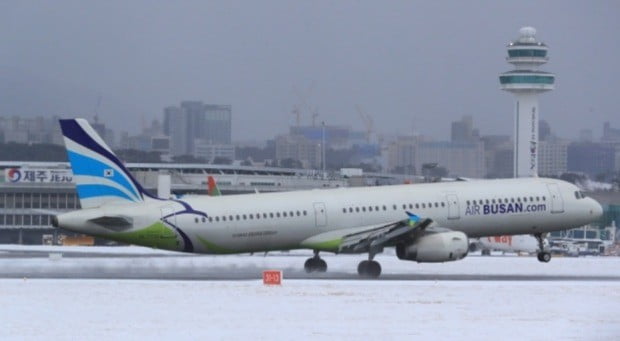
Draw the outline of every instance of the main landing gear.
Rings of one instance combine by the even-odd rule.
[[[358,273],[361,277],[370,278],[378,278],[381,273],[381,267],[379,263],[373,260],[374,256],[375,255],[369,254],[369,260],[365,260],[360,262],[358,266]]]
[[[537,256],[538,260],[541,262],[548,263],[551,259],[551,253],[545,249],[544,245],[544,241],[542,233],[536,233],[538,234],[534,234],[534,236],[537,240],[538,241],[539,249]]]
[[[319,251],[315,250],[314,252],[314,256],[311,258],[307,259],[304,265],[304,268],[307,273],[318,272],[326,272],[327,269],[327,265],[325,261],[319,257]]]

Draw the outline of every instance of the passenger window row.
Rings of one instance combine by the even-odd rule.
[[[382,211],[387,211],[388,207],[385,205],[380,206],[376,205],[374,206],[365,206],[347,207],[341,209],[343,213],[375,212]],[[422,209],[431,208],[446,207],[446,202],[430,202],[428,203],[416,203],[402,204],[402,209]],[[398,206],[394,203],[392,206],[392,210],[397,210]]]
[[[195,219],[195,223],[203,222],[204,223],[208,221],[211,222],[219,222],[247,220],[251,220],[270,219],[279,218],[296,217],[307,216],[308,212],[305,210],[301,211],[297,210],[298,211],[289,211],[264,213],[248,214],[225,215],[219,216],[204,217],[200,218],[196,217]]]
[[[497,204],[505,203],[505,204],[518,202],[517,203],[525,202],[523,203],[532,202],[532,203],[541,201],[546,201],[546,196],[531,196],[529,197],[505,198],[501,198],[469,200],[465,201],[467,205],[473,205],[480,204],[478,205],[489,204],[494,204],[499,203]]]

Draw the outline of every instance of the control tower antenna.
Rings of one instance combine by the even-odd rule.
[[[538,94],[554,89],[555,75],[547,72],[539,71],[538,67],[548,61],[548,46],[536,40],[536,29],[532,27],[524,27],[519,30],[520,36],[516,41],[510,42],[507,47],[508,55],[505,60],[514,65],[514,70],[502,73],[499,77],[501,89],[512,93],[515,97],[514,161],[514,177],[538,177]]]

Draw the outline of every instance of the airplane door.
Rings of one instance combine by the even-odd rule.
[[[446,197],[448,205],[448,219],[460,219],[460,209],[458,197],[456,194],[452,193],[451,194],[447,194]]]
[[[564,212],[564,202],[560,192],[559,187],[557,184],[547,184],[548,189],[550,194],[551,208],[551,213],[560,213]]]
[[[316,227],[324,227],[327,225],[327,221],[326,208],[324,203],[320,202],[315,202],[314,205],[315,221]]]

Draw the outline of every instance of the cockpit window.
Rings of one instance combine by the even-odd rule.
[[[586,198],[586,194],[585,196],[584,192],[580,191],[575,191],[574,193],[576,198],[579,199],[581,199]]]

